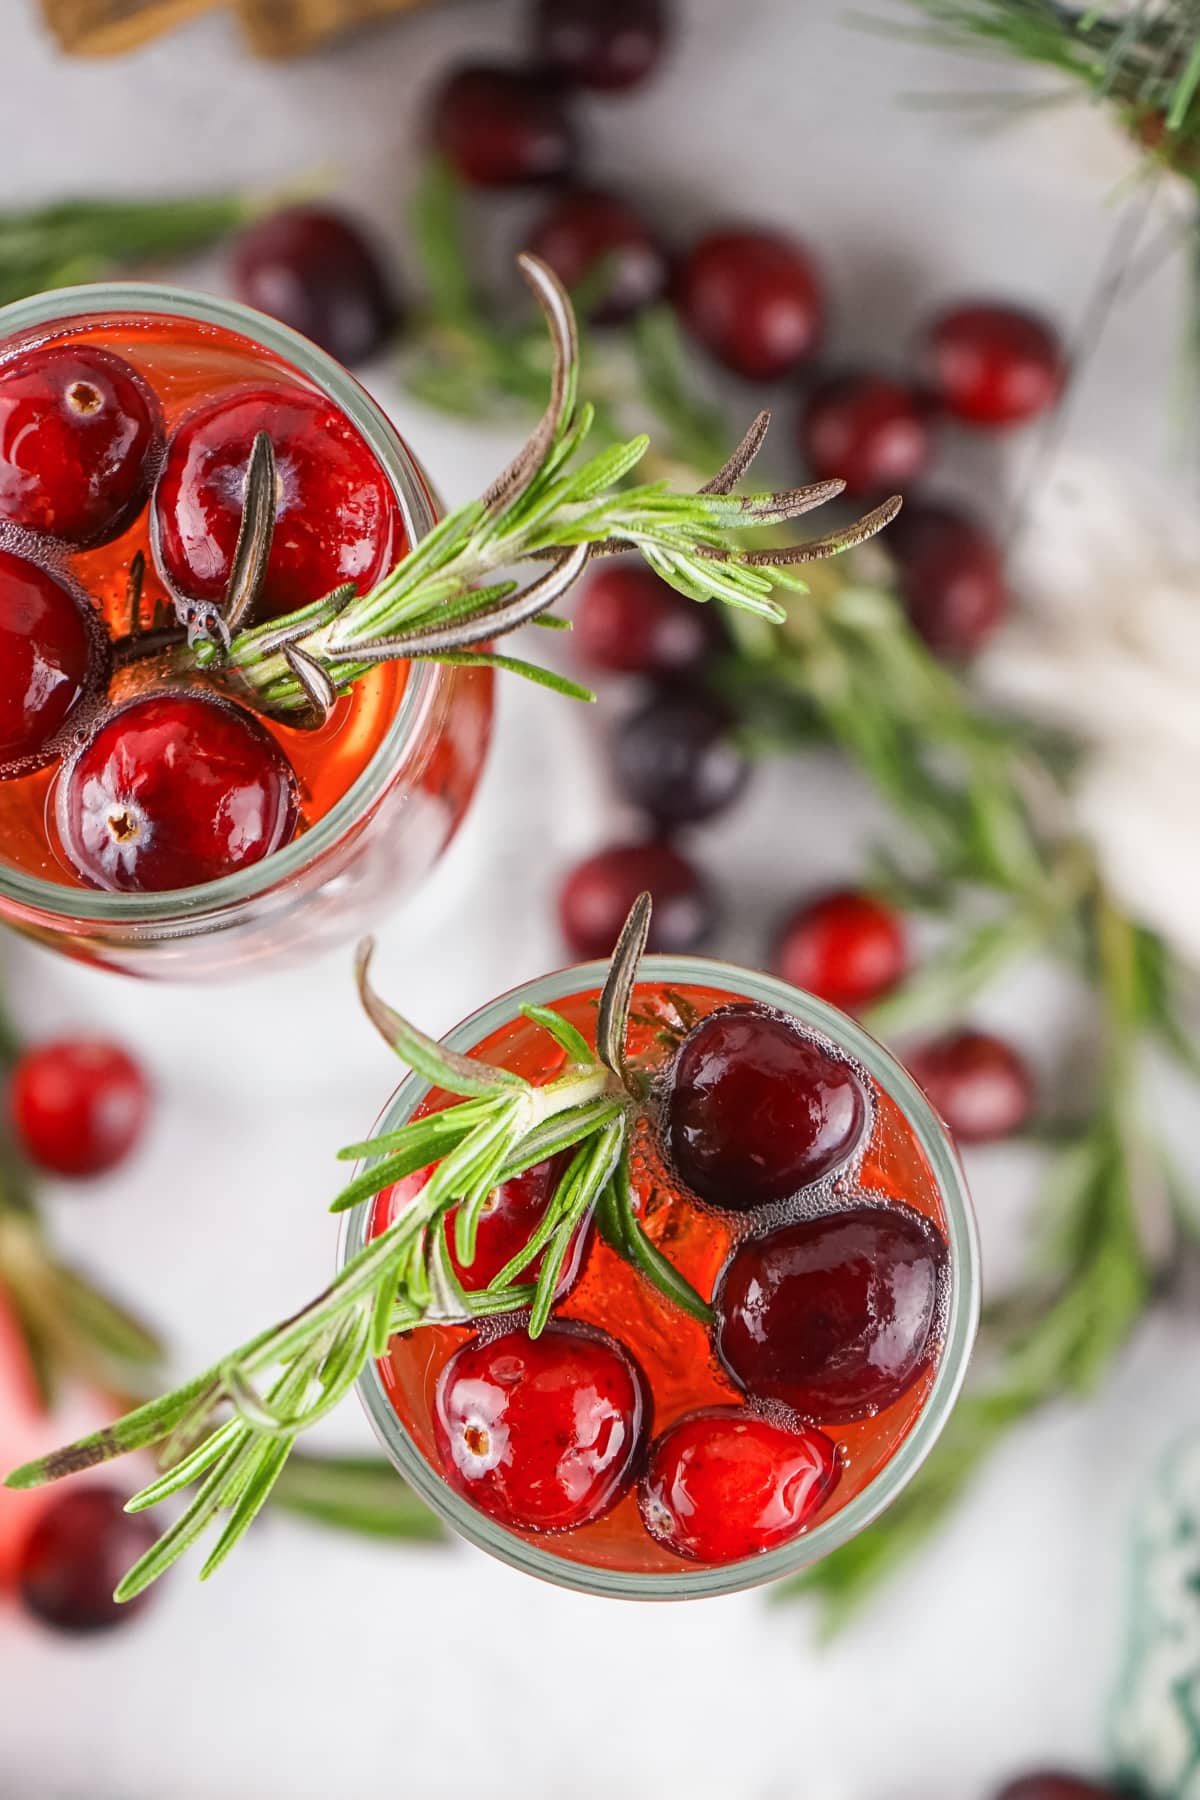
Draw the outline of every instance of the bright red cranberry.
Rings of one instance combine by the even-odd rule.
[[[1118,1789],[1062,1771],[1047,1770],[1034,1772],[1006,1783],[996,1794],[995,1800],[1118,1800]]]
[[[534,46],[539,59],[568,83],[587,88],[610,91],[632,88],[647,78],[658,64],[668,37],[669,21],[666,0],[537,0],[534,16]]]
[[[654,905],[647,948],[658,953],[690,954],[699,948],[710,934],[716,911],[709,886],[690,862],[668,843],[646,843],[611,847],[588,858],[572,869],[559,894],[559,917],[562,934],[571,953],[581,961],[609,956],[632,904],[643,891],[651,893]]]
[[[954,1136],[962,1142],[978,1144],[1000,1139],[1020,1129],[1028,1120],[1033,1109],[1035,1094],[1033,1078],[1021,1055],[1003,1039],[983,1031],[962,1030],[915,1049],[905,1058],[908,1068]]]
[[[108,669],[107,645],[100,617],[53,575],[21,557],[0,549],[0,779],[25,773],[54,759],[62,735],[82,699],[98,690]]]
[[[453,72],[435,95],[431,128],[434,144],[465,182],[480,187],[517,187],[561,180],[568,174],[575,157],[575,133],[561,85],[542,72],[489,64],[469,64]]]
[[[734,1380],[755,1398],[780,1400],[799,1415],[823,1422],[847,1422],[874,1414],[903,1394],[926,1368],[933,1348],[940,1271],[946,1249],[932,1226],[910,1208],[862,1206],[806,1219],[743,1243],[727,1262],[714,1297],[717,1351]]]
[[[478,1223],[474,1259],[465,1265],[456,1252],[454,1227],[457,1208],[447,1215],[445,1222],[446,1241],[454,1270],[468,1291],[485,1289],[528,1241],[542,1220],[570,1158],[566,1154],[546,1160],[500,1186],[489,1195]],[[393,1185],[382,1197],[375,1231],[384,1231],[425,1187],[429,1171],[422,1170]],[[590,1236],[590,1225],[576,1230],[561,1268],[555,1294],[561,1300],[579,1277]],[[513,1280],[523,1282],[536,1281],[544,1260],[543,1252]]]
[[[119,537],[147,502],[161,436],[161,421],[155,395],[134,368],[107,349],[80,343],[49,346],[21,353],[0,369],[0,519],[82,549]]]
[[[627,1352],[610,1337],[573,1326],[553,1323],[535,1340],[520,1329],[489,1340],[474,1339],[453,1355],[438,1380],[434,1429],[447,1482],[485,1513],[512,1529],[540,1532],[564,1531],[589,1523],[608,1511],[629,1487],[643,1442],[648,1415],[644,1379]]]
[[[584,583],[576,612],[572,643],[582,663],[591,668],[616,673],[645,675],[666,680],[697,669],[721,643],[721,626],[712,604],[700,604],[683,596],[638,559],[603,560]]]
[[[586,314],[596,325],[622,323],[663,295],[669,273],[666,250],[636,207],[615,195],[593,189],[576,189],[559,197],[535,225],[524,247],[547,264],[569,290],[576,290],[592,276],[602,277],[602,289],[589,295]]]
[[[983,428],[1000,428],[1024,423],[1044,413],[1058,402],[1066,382],[1066,354],[1056,331],[1045,319],[1016,307],[985,303],[961,305],[942,314],[929,329],[924,356],[928,375],[945,410],[962,422]]]
[[[790,1429],[737,1408],[721,1408],[692,1414],[679,1421],[652,1446],[638,1495],[643,1521],[652,1537],[680,1556],[719,1565],[770,1551],[801,1533],[833,1489],[840,1471],[836,1446],[821,1432],[804,1428]]]
[[[784,980],[846,1011],[855,1012],[895,986],[906,972],[908,957],[902,922],[895,912],[871,895],[853,890],[833,890],[805,904],[787,919],[779,938],[775,965]]]
[[[806,361],[817,348],[823,327],[824,301],[819,277],[805,249],[788,239],[766,232],[726,230],[705,236],[684,260],[676,276],[675,301],[685,326],[711,353],[734,372],[750,380],[766,381],[785,376]]]
[[[613,765],[617,784],[628,799],[665,827],[709,819],[728,808],[740,796],[750,776],[750,762],[731,737],[727,717],[720,708],[698,695],[661,693],[619,725],[613,746]]]
[[[91,1482],[71,1486],[50,1501],[37,1517],[24,1546],[19,1573],[19,1594],[27,1610],[43,1623],[66,1634],[81,1635],[108,1630],[135,1616],[149,1598],[149,1591],[120,1606],[112,1598],[114,1587],[155,1540],[158,1531],[148,1514],[126,1514],[123,1495],[106,1485]]]
[[[384,347],[400,321],[399,308],[388,277],[377,254],[358,226],[339,212],[316,206],[295,206],[281,210],[249,226],[235,247],[234,272],[239,298],[303,334],[341,362],[351,366],[368,358]]]
[[[154,501],[155,551],[163,575],[181,596],[218,604],[226,593],[242,520],[245,477],[257,433],[270,434],[276,459],[278,500],[273,541],[257,611],[260,617],[274,617],[315,601],[346,582],[362,593],[385,574],[402,548],[402,528],[395,499],[384,470],[346,416],[322,394],[283,384],[241,389],[202,404],[186,417],[172,437]]]
[[[843,479],[849,496],[875,495],[904,489],[923,473],[932,450],[926,408],[912,387],[882,375],[850,373],[820,383],[806,400],[799,441],[811,474],[816,480]]]
[[[104,1040],[62,1039],[33,1048],[20,1056],[12,1075],[10,1106],[15,1131],[23,1152],[36,1166],[56,1174],[77,1177],[99,1175],[119,1165],[140,1138],[148,1109],[149,1089],[141,1067],[120,1046]]]
[[[742,1213],[793,1196],[845,1164],[860,1146],[868,1123],[868,1099],[856,1071],[780,1016],[747,1004],[717,1011],[697,1025],[683,1042],[675,1061],[667,1103],[669,1153],[680,1176],[700,1197],[723,1209]]]
[[[88,884],[111,892],[161,892],[209,882],[256,863],[291,840],[298,820],[297,780],[282,750],[255,717],[230,703],[197,693],[163,693],[131,702],[108,717],[60,777],[57,805],[58,828],[67,855]]]
[[[959,509],[944,505],[908,503],[880,541],[895,559],[901,595],[913,627],[935,653],[952,660],[962,660],[976,653],[1004,618],[1008,603],[1000,548],[984,527]]]

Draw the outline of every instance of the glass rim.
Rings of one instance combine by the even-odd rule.
[[[411,665],[396,714],[366,767],[336,804],[304,834],[249,868],[206,883],[163,893],[115,894],[61,884],[0,865],[0,898],[66,922],[156,925],[218,916],[272,891],[298,876],[330,850],[382,792],[405,753],[419,740],[443,677],[440,665],[431,662]],[[344,411],[380,462],[395,493],[409,543],[416,544],[437,521],[412,453],[379,405],[341,364],[295,330],[237,301],[154,282],[104,282],[57,289],[0,306],[0,350],[10,337],[104,313],[173,315],[232,331],[282,358],[315,384]]]
[[[638,982],[711,987],[777,1008],[829,1037],[863,1065],[880,1088],[900,1107],[929,1165],[945,1211],[949,1249],[950,1285],[942,1349],[928,1394],[907,1435],[883,1468],[845,1506],[808,1532],[764,1554],[711,1568],[681,1564],[678,1572],[633,1573],[564,1558],[508,1531],[454,1492],[421,1453],[394,1410],[373,1357],[356,1385],[367,1415],[387,1457],[427,1504],[469,1542],[521,1571],[577,1592],[639,1600],[682,1600],[738,1592],[792,1575],[818,1562],[874,1521],[913,1478],[945,1427],[964,1380],[978,1322],[981,1284],[979,1246],[974,1214],[961,1163],[946,1130],[920,1088],[895,1057],[848,1015],[775,977],[708,958],[651,954],[642,959]],[[570,966],[520,985],[471,1014],[440,1040],[453,1050],[466,1051],[513,1019],[520,1004],[547,1004],[603,984],[609,964],[598,961]],[[372,1138],[397,1128],[409,1118],[434,1084],[412,1073],[398,1085],[372,1130]],[[344,1216],[338,1247],[338,1268],[367,1243],[374,1201],[368,1199]]]

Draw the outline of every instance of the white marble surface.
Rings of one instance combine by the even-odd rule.
[[[0,1611],[0,1792],[6,1800],[259,1800],[599,1796],[840,1800],[966,1800],[1035,1758],[1095,1762],[1120,1633],[1124,1518],[1153,1453],[1195,1412],[1196,1324],[1159,1317],[1094,1406],[1048,1417],[1012,1441],[933,1550],[833,1649],[815,1644],[805,1615],[752,1595],[690,1608],[613,1606],[542,1588],[465,1548],[390,1552],[271,1518],[208,1589],[179,1571],[142,1622],[104,1644],[65,1646]],[[687,28],[667,78],[647,95],[587,109],[596,172],[645,187],[682,223],[747,212],[797,227],[819,247],[836,299],[834,345],[890,351],[931,304],[964,290],[1010,291],[1076,319],[1102,262],[1116,215],[1099,197],[1130,165],[1100,120],[1086,112],[1037,112],[1004,135],[978,135],[952,115],[903,109],[898,92],[1004,84],[1005,71],[963,67],[851,29],[834,0],[678,0]],[[127,1037],[156,1075],[161,1101],[148,1149],[118,1180],[52,1201],[55,1229],[169,1326],[182,1370],[306,1294],[328,1271],[336,1234],[325,1214],[336,1144],[363,1131],[394,1080],[388,1057],[359,1019],[342,953],[307,971],[222,990],[174,991],[98,976],[24,947],[8,955],[19,1013],[32,1031],[88,1023]],[[239,55],[231,26],[213,18],[119,64],[60,62],[34,27],[29,0],[8,0],[0,9],[0,206],[73,190],[285,182],[323,168],[395,235],[419,142],[420,98],[453,51],[511,42],[517,11],[507,0],[455,6],[295,68],[258,68]],[[492,992],[561,960],[546,906],[558,870],[616,823],[594,723],[553,698],[508,685],[485,788],[460,839],[418,903],[383,925],[380,977],[429,1028],[444,1028]],[[772,769],[734,820],[706,835],[702,848],[731,904],[724,950],[757,960],[768,920],[815,880],[850,871],[875,809],[845,772],[822,757]],[[1166,404],[1179,323],[1182,270],[1168,262],[1116,308],[1069,417],[1068,440],[1166,474]],[[508,444],[422,415],[378,368],[371,376],[451,499],[490,476]],[[999,1281],[1016,1266],[1033,1171],[1026,1154],[995,1153],[972,1164],[990,1272]],[[983,1009],[1048,1061],[1072,1023],[1073,1000],[1035,970]],[[1014,464],[989,450],[946,458],[945,480],[1012,481]],[[350,1406],[327,1430],[327,1442],[366,1446],[367,1428]]]

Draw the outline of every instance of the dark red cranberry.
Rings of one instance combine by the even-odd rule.
[[[918,479],[928,463],[931,448],[927,409],[918,394],[909,385],[872,373],[849,373],[821,382],[807,398],[801,425],[800,444],[812,477],[820,480],[841,478],[852,497],[890,493],[903,489]]]
[[[893,987],[906,972],[908,957],[902,922],[894,911],[869,894],[840,888],[808,902],[789,917],[780,934],[775,965],[784,980],[848,1012],[857,1011]]]
[[[445,1227],[451,1261],[461,1282],[469,1290],[482,1290],[522,1250],[545,1215],[570,1159],[562,1155],[546,1160],[497,1187],[488,1198],[478,1224],[474,1259],[464,1265],[454,1248],[454,1214],[447,1216]],[[562,1298],[577,1280],[590,1232],[586,1224],[574,1232],[556,1284],[556,1297]],[[512,1279],[522,1282],[536,1282],[544,1259],[544,1252]]]
[[[936,654],[956,661],[975,654],[1005,617],[1007,602],[1002,556],[998,544],[981,524],[956,508],[944,505],[908,503],[880,541],[895,559],[901,596],[914,629]]]
[[[455,70],[438,90],[433,103],[432,134],[434,145],[468,184],[485,187],[516,187],[560,180],[568,174],[575,157],[575,132],[561,85],[543,72],[490,64],[471,64]]]
[[[53,759],[61,736],[81,700],[98,689],[108,669],[107,644],[100,619],[56,577],[23,558],[0,549],[0,779],[22,774]]]
[[[18,1577],[20,1597],[28,1611],[43,1623],[66,1634],[83,1635],[108,1630],[137,1615],[149,1598],[149,1591],[120,1606],[111,1598],[116,1585],[156,1539],[157,1529],[147,1514],[126,1514],[123,1495],[106,1485],[92,1482],[72,1486],[50,1500],[38,1516],[23,1547]]]
[[[361,362],[383,348],[398,325],[401,313],[383,264],[359,227],[341,213],[319,206],[295,206],[281,210],[251,225],[236,243],[233,272],[241,300],[292,327],[348,366]]]
[[[256,863],[291,840],[298,820],[297,784],[292,768],[276,742],[252,715],[225,701],[194,693],[162,693],[131,702],[108,717],[64,772],[58,787],[57,822],[63,845],[74,866],[90,885],[113,892],[161,892],[208,882]]]
[[[906,1056],[907,1067],[956,1138],[965,1143],[984,1143],[1000,1139],[1023,1127],[1033,1110],[1035,1092],[1033,1078],[1021,1055],[1003,1039],[983,1031],[963,1030],[919,1047]]]
[[[140,1067],[120,1046],[104,1040],[62,1039],[29,1049],[19,1059],[12,1073],[10,1108],[16,1136],[25,1155],[39,1167],[56,1174],[77,1177],[98,1175],[119,1165],[134,1147],[143,1130],[149,1102],[148,1084]]]
[[[1041,415],[1057,403],[1065,385],[1067,369],[1065,352],[1056,330],[1044,319],[1022,309],[1000,304],[964,304],[944,312],[930,327],[923,356],[929,379],[946,411],[964,423],[984,428],[1000,428],[1024,423]]]
[[[668,278],[668,258],[664,247],[640,212],[632,204],[615,195],[594,189],[576,189],[559,197],[535,225],[526,242],[526,249],[544,261],[572,292],[587,283],[586,315],[598,325],[621,323],[661,297]],[[601,288],[593,290],[591,277],[601,280]]]
[[[1031,1773],[1008,1782],[997,1793],[994,1800],[1118,1800],[1118,1789],[1082,1777],[1061,1771],[1048,1770]]]
[[[613,91],[631,88],[647,78],[658,64],[668,37],[669,21],[666,0],[537,0],[534,16],[534,44],[537,57],[568,83],[586,88]]]
[[[618,726],[612,757],[616,782],[626,797],[664,827],[706,820],[725,810],[740,796],[750,776],[749,760],[732,739],[727,718],[720,708],[698,695],[661,693]]]
[[[715,1012],[696,1026],[681,1045],[673,1070],[667,1105],[668,1149],[679,1175],[700,1197],[726,1210],[744,1212],[792,1196],[844,1165],[861,1145],[870,1111],[863,1085],[855,1070],[780,1016],[749,1004]]]
[[[83,549],[113,540],[131,523],[147,501],[161,439],[161,421],[154,394],[133,367],[105,348],[80,343],[46,346],[20,353],[0,369],[0,519]]]
[[[630,1486],[648,1422],[644,1379],[626,1350],[602,1333],[553,1323],[535,1340],[519,1329],[489,1340],[474,1339],[453,1355],[438,1378],[434,1429],[447,1482],[485,1513],[511,1529],[539,1532],[564,1531],[589,1523],[608,1511]]]
[[[582,662],[590,668],[616,673],[637,674],[666,679],[697,669],[721,643],[721,626],[712,603],[701,604],[680,594],[639,559],[603,560],[584,583],[576,613],[572,642]]]
[[[674,291],[677,308],[686,327],[720,362],[747,379],[766,382],[790,373],[810,357],[818,345],[823,326],[824,302],[820,280],[806,251],[792,240],[766,232],[728,230],[711,233],[697,244],[678,269]]]
[[[651,894],[654,904],[647,949],[657,952],[687,954],[699,949],[712,930],[715,908],[710,888],[692,864],[668,843],[647,843],[611,847],[586,859],[574,868],[559,891],[559,917],[562,934],[571,953],[582,961],[609,956],[634,900],[644,891]]]
[[[403,548],[403,532],[396,501],[384,470],[341,409],[320,394],[282,383],[232,392],[202,404],[185,418],[172,438],[154,500],[155,552],[162,574],[181,596],[218,604],[225,595],[242,520],[245,478],[255,438],[261,430],[270,434],[277,464],[277,505],[274,537],[257,613],[272,618],[319,599],[341,584],[352,583],[361,594],[385,574]]]
[[[861,1206],[806,1219],[741,1244],[724,1267],[714,1298],[717,1352],[735,1381],[755,1398],[780,1400],[799,1415],[823,1422],[848,1422],[874,1414],[904,1393],[928,1365],[936,1320],[939,1273],[946,1249],[933,1227],[910,1208]]]
[[[840,1471],[836,1447],[822,1432],[804,1428],[791,1429],[737,1408],[720,1408],[688,1415],[653,1444],[637,1496],[644,1524],[654,1538],[681,1557],[719,1565],[773,1550],[801,1533],[833,1489]]]

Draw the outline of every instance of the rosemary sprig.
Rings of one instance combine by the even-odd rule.
[[[0,305],[48,290],[97,280],[136,265],[186,254],[223,238],[255,215],[258,205],[238,195],[116,200],[79,199],[34,209],[0,211]]]

